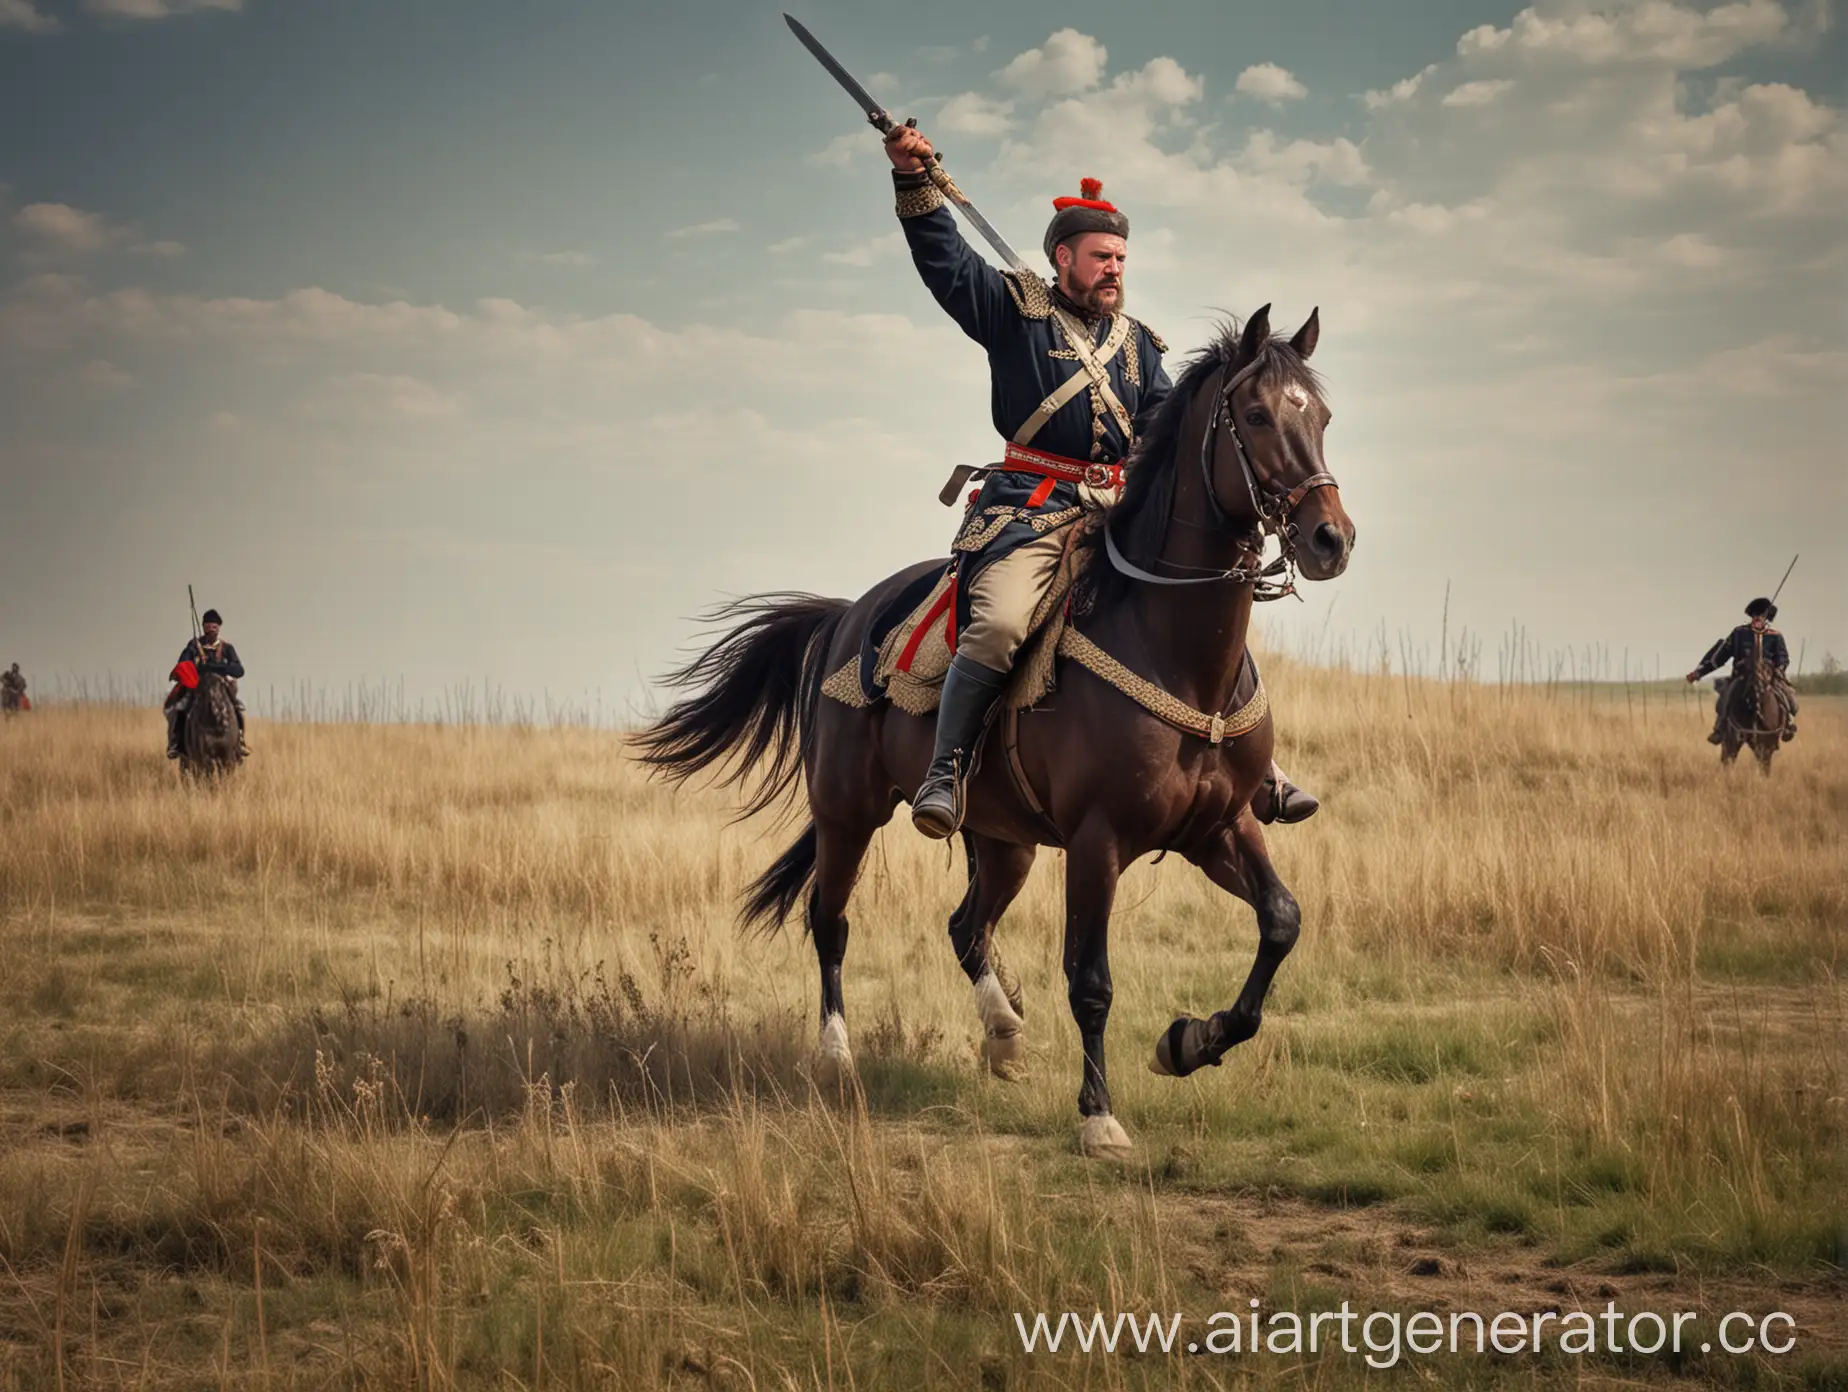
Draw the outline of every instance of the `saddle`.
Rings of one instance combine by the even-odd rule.
[[[828,677],[821,688],[825,695],[852,707],[864,708],[883,698],[909,714],[928,715],[938,709],[942,685],[956,650],[957,598],[957,562],[951,559],[940,571],[930,572],[899,593],[872,621],[860,654]],[[1085,523],[1068,527],[1065,548],[1050,586],[1039,602],[1004,691],[1002,706],[1014,712],[1031,708],[1051,693],[1056,681],[1056,660],[1068,617],[1068,598],[1083,562]]]

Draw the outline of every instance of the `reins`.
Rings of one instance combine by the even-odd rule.
[[[1295,594],[1296,530],[1291,514],[1317,488],[1339,486],[1332,473],[1318,471],[1283,494],[1274,493],[1259,481],[1230,405],[1233,392],[1260,364],[1256,357],[1233,375],[1229,363],[1221,368],[1212,416],[1201,438],[1200,465],[1211,524],[1198,524],[1179,519],[1171,520],[1220,532],[1234,531],[1236,524],[1218,498],[1213,469],[1215,447],[1222,418],[1235,451],[1255,521],[1236,537],[1242,549],[1262,559],[1264,532],[1279,537],[1280,555],[1267,565],[1245,565],[1213,570],[1172,562],[1162,562],[1180,569],[1203,571],[1200,575],[1184,577],[1158,575],[1128,560],[1115,542],[1112,522],[1106,522],[1103,530],[1107,557],[1116,571],[1138,582],[1168,586],[1186,586],[1217,583],[1249,584],[1254,587],[1254,600],[1264,602]]]

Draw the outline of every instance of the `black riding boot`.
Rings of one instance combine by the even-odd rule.
[[[933,760],[913,802],[913,821],[918,830],[932,839],[946,839],[960,827],[964,813],[965,784],[971,756],[986,714],[1000,694],[1008,675],[959,654],[952,662],[944,680],[938,712]]]
[[[1275,823],[1292,824],[1307,820],[1319,809],[1319,799],[1290,782],[1273,763],[1272,770],[1266,777],[1253,801],[1253,812],[1259,822],[1267,825]]]
[[[236,709],[239,737],[239,758],[244,759],[252,756],[246,738],[246,712],[239,705]]]
[[[181,757],[181,733],[184,710],[178,706],[168,708],[165,713],[168,727],[168,741],[166,757],[170,759],[177,759]]]

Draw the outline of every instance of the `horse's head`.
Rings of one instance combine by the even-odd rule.
[[[1356,535],[1324,458],[1324,435],[1331,417],[1315,373],[1306,365],[1319,337],[1319,309],[1287,341],[1271,338],[1268,304],[1251,318],[1209,390],[1215,393],[1203,446],[1210,501],[1221,521],[1248,521],[1277,534],[1286,555],[1293,555],[1305,578],[1325,581],[1344,572]]]

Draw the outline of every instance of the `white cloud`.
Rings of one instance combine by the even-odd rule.
[[[954,96],[939,109],[935,124],[936,131],[953,134],[964,134],[977,137],[993,137],[1005,134],[1011,128],[1014,103],[998,102],[973,91]]]
[[[164,259],[172,259],[185,255],[186,247],[176,240],[164,239],[151,242],[138,244],[130,248],[134,253]]]
[[[1332,185],[1359,186],[1369,182],[1371,174],[1358,147],[1345,138],[1322,142],[1298,139],[1281,145],[1273,132],[1267,129],[1253,132],[1235,160],[1240,170],[1263,176],[1275,176],[1297,185],[1315,177]]]
[[[562,250],[549,252],[537,252],[523,251],[516,253],[515,259],[524,264],[533,264],[561,268],[583,269],[596,264],[596,258],[589,253],[573,250]]]
[[[86,252],[100,250],[118,242],[126,235],[123,229],[113,225],[103,216],[60,203],[35,203],[21,208],[14,216],[14,225],[39,241],[75,251]]]
[[[305,415],[347,425],[400,423],[421,424],[452,419],[465,413],[467,398],[463,393],[444,390],[421,378],[401,373],[354,373],[332,376],[302,403]]]
[[[184,13],[209,10],[237,11],[242,9],[243,0],[83,0],[84,10],[95,14],[141,20],[156,20]]]
[[[30,0],[0,0],[0,28],[18,28],[30,33],[47,33],[56,31],[60,26],[55,18],[37,10]]]
[[[1061,96],[1091,90],[1102,78],[1108,53],[1099,41],[1070,28],[1054,32],[1043,46],[1023,51],[998,73],[1002,81],[1031,97]]]
[[[835,136],[823,149],[805,156],[805,163],[819,167],[845,169],[881,149],[874,132],[863,131]]]
[[[1524,57],[1544,57],[1587,67],[1632,63],[1700,70],[1727,60],[1748,47],[1768,43],[1785,33],[1790,18],[1778,0],[1746,0],[1700,9],[1666,0],[1642,0],[1621,4],[1587,4],[1572,0],[1554,0],[1520,11],[1507,29],[1485,24],[1464,34],[1457,45],[1458,57],[1517,61]]]
[[[1431,64],[1416,74],[1399,81],[1386,89],[1369,91],[1363,95],[1368,110],[1376,110],[1397,103],[1410,101],[1418,92],[1425,81],[1438,70],[1438,65]]]
[[[736,233],[741,229],[737,221],[729,217],[716,219],[674,229],[664,235],[670,239],[688,239]]]
[[[1482,79],[1465,83],[1450,92],[1442,99],[1443,105],[1450,107],[1486,106],[1514,85],[1512,79]]]
[[[828,264],[864,268],[897,252],[904,244],[903,233],[895,232],[880,236],[845,250],[823,253],[822,260]]]
[[[1151,60],[1136,72],[1118,75],[1111,84],[1111,92],[1120,98],[1124,97],[1159,107],[1176,107],[1199,100],[1204,91],[1203,79],[1191,75],[1174,59],[1163,56]]]
[[[787,255],[806,246],[812,241],[812,237],[806,234],[798,234],[772,243],[765,249],[770,255]]]
[[[1246,67],[1238,76],[1235,85],[1236,92],[1273,104],[1302,98],[1307,95],[1307,88],[1286,69],[1274,63],[1267,62]]]

